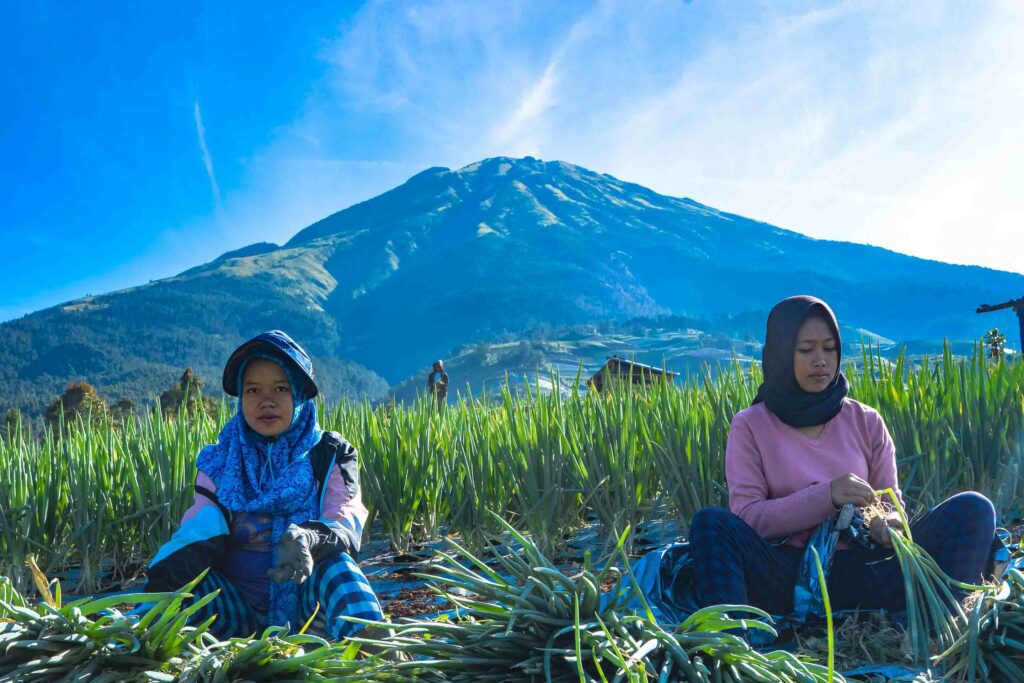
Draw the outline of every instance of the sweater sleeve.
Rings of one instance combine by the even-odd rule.
[[[899,488],[895,452],[895,447],[883,418],[875,410],[870,410],[867,414],[867,421],[871,450],[868,466],[869,471],[868,481],[876,491],[892,488],[901,505],[905,505]],[[892,502],[888,495],[883,495],[881,499],[884,506],[892,507]]]
[[[831,496],[830,482],[821,482],[813,484],[785,497],[771,499],[763,461],[756,439],[744,416],[740,413],[733,419],[726,449],[726,471],[730,510],[744,521],[762,537],[768,539],[783,538],[816,526],[835,511]]]

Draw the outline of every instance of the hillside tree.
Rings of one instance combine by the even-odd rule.
[[[177,383],[166,390],[160,396],[160,402],[161,410],[165,416],[176,416],[183,410],[191,417],[201,413],[208,417],[213,417],[217,410],[217,403],[210,398],[203,396],[201,390],[203,383],[191,368],[186,368]]]
[[[48,426],[55,430],[66,424],[71,424],[78,416],[93,426],[102,425],[109,413],[107,402],[99,395],[95,387],[85,381],[74,383],[69,383],[63,394],[52,402],[45,412],[45,420]]]
[[[131,398],[122,398],[116,403],[110,405],[110,413],[115,422],[122,425],[135,415],[136,408],[136,404]]]

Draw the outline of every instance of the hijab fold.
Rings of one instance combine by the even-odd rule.
[[[752,404],[764,402],[767,408],[783,422],[794,427],[805,427],[822,424],[829,421],[839,413],[849,390],[849,384],[843,373],[838,369],[830,384],[820,392],[807,392],[798,385],[794,369],[794,359],[799,329],[808,317],[819,316],[829,324],[835,337],[839,369],[842,356],[841,340],[836,318],[830,307],[823,300],[810,296],[803,295],[785,298],[773,308],[768,318],[765,342],[762,352],[763,381]]]

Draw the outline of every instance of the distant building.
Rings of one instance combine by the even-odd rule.
[[[628,360],[622,359],[616,355],[609,358],[604,366],[587,381],[588,386],[592,386],[598,391],[602,391],[605,387],[621,381],[631,381],[635,385],[648,385],[658,380],[673,382],[678,373],[670,372],[660,368]]]

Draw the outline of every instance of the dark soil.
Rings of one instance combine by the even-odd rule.
[[[420,569],[404,568],[382,576],[371,579],[371,585],[378,581],[389,581],[397,583],[403,583],[418,584],[401,588],[393,595],[389,596],[378,593],[385,614],[393,619],[431,614],[445,611],[455,608],[452,604],[439,596],[423,584],[423,580],[413,574]]]
[[[385,614],[393,619],[419,616],[427,614],[434,614],[453,609],[454,605],[440,598],[435,593],[425,586],[416,586],[401,590],[393,599],[381,601]]]

